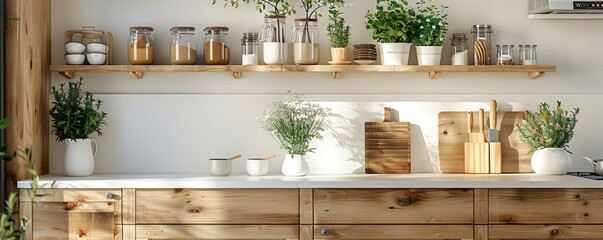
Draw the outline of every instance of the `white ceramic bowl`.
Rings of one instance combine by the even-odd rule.
[[[248,159],[247,162],[247,171],[249,175],[254,176],[264,176],[268,173],[269,169],[269,160],[256,160]]]
[[[84,44],[77,42],[69,42],[65,44],[65,50],[66,54],[82,54],[86,50],[86,46]]]
[[[85,56],[87,56],[88,62],[92,65],[100,65],[105,64],[106,60],[106,55],[102,53],[89,53]]]
[[[86,55],[82,54],[66,54],[65,57],[66,63],[69,65],[82,65],[84,62],[86,58]]]
[[[108,51],[108,46],[104,44],[100,43],[90,43],[87,45],[87,49],[88,53],[105,53],[105,55]]]
[[[209,161],[210,165],[210,173],[214,176],[227,176],[231,174],[232,170],[232,160],[224,160],[220,159],[218,160],[214,159],[210,159]]]

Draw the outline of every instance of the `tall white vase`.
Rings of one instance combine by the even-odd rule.
[[[418,46],[416,47],[417,53],[418,65],[440,65],[442,49],[442,46]]]
[[[534,171],[539,174],[553,175],[557,175],[566,174],[570,170],[571,166],[571,158],[569,154],[565,149],[561,148],[546,148],[535,151],[531,159],[531,165]]]
[[[381,65],[408,65],[411,43],[381,43],[379,48],[381,57]]]
[[[93,139],[79,139],[75,140],[71,139],[65,139],[66,147],[64,163],[64,171],[67,176],[79,177],[84,176],[89,176],[93,173],[94,169],[94,158],[96,153],[97,147],[96,141]],[[94,152],[92,149],[92,143],[94,143]]]
[[[283,175],[288,176],[303,176],[307,175],[309,171],[309,167],[307,161],[307,156],[305,155],[290,154],[286,154],[282,167],[282,171]]]

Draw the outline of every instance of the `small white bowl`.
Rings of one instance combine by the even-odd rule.
[[[88,62],[92,65],[101,65],[105,64],[106,60],[106,55],[102,53],[88,53],[86,56],[88,60]]]
[[[69,42],[65,44],[65,50],[66,54],[82,54],[86,50],[86,46],[84,44],[77,42]]]
[[[210,166],[210,173],[214,176],[227,176],[231,174],[232,170],[232,160],[215,159],[211,159],[209,160]]]
[[[268,173],[269,169],[269,160],[256,160],[248,159],[247,162],[247,171],[249,175],[254,176],[264,176]]]
[[[65,57],[66,63],[69,65],[82,65],[84,62],[86,58],[87,57],[83,54],[66,54]]]
[[[88,53],[105,53],[105,55],[108,51],[108,46],[104,44],[100,43],[90,43],[87,45],[87,49]]]

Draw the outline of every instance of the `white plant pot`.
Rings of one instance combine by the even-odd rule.
[[[264,176],[268,173],[269,169],[269,161],[267,160],[249,160],[248,158],[247,163],[247,171],[249,175],[254,176]]]
[[[268,65],[282,65],[287,63],[288,59],[288,49],[289,47],[287,43],[273,42],[265,42],[263,45],[263,55],[264,63]]]
[[[288,176],[304,176],[308,174],[309,168],[307,161],[307,156],[305,155],[298,155],[286,154],[285,157],[282,167],[282,171],[283,175]]]
[[[440,65],[442,49],[442,46],[416,46],[417,54],[418,65]]]
[[[546,148],[535,151],[531,159],[531,165],[533,169],[537,174],[556,175],[566,174],[570,170],[571,166],[571,158],[568,152],[561,148]]]
[[[94,170],[94,158],[96,153],[97,147],[96,141],[93,139],[79,139],[75,140],[71,139],[65,139],[66,147],[64,163],[64,170],[66,175],[74,177],[90,176]],[[94,143],[94,152],[92,149],[92,143]]]
[[[409,55],[410,51],[411,43],[381,43],[379,49],[381,57],[381,65],[408,65]]]

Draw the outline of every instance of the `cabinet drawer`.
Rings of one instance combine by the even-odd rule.
[[[232,189],[224,190],[202,189],[175,189],[171,190],[136,190],[136,224],[145,224],[161,223],[168,224],[298,224],[299,218],[298,189]]]
[[[121,189],[49,189],[39,188],[35,200],[37,202],[119,202],[122,194]],[[28,196],[26,190],[20,190],[20,201],[25,202],[30,202],[31,200]]]
[[[603,190],[597,189],[489,189],[489,222],[492,224],[599,224],[603,223]]]
[[[314,228],[314,239],[357,239],[355,240],[366,239],[374,240],[381,239],[446,239],[448,240],[473,239],[473,225],[316,225]]]
[[[322,224],[473,224],[473,190],[461,189],[316,189],[314,193],[315,224]]]
[[[230,240],[237,239],[281,239],[285,240],[298,239],[299,226],[295,225],[138,225],[136,228],[136,239],[197,239],[201,240],[206,239],[226,239]]]
[[[114,220],[115,210],[115,204],[108,202],[99,202],[95,203],[85,202],[35,202],[32,206],[32,210],[33,216],[31,224],[33,228],[33,239],[115,239],[119,238],[120,230],[121,226],[116,224]]]
[[[602,239],[603,233],[603,226],[597,225],[489,225],[489,238],[494,239],[499,239],[503,240],[510,239],[583,239],[590,239]]]

